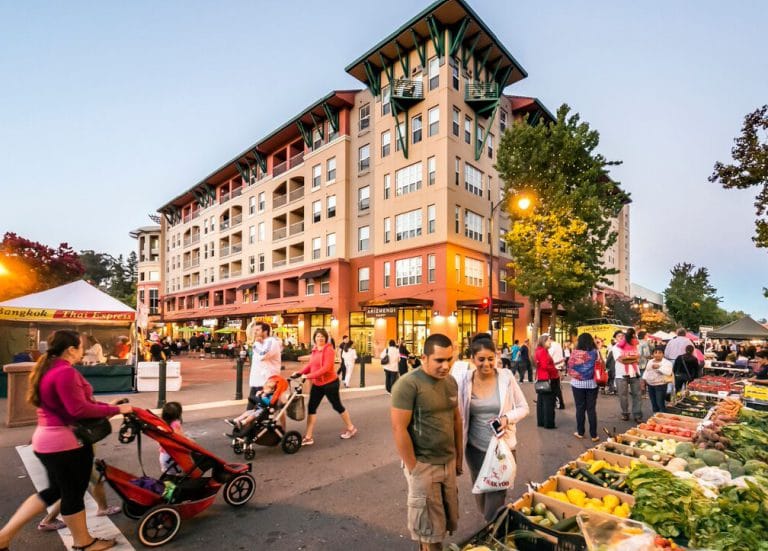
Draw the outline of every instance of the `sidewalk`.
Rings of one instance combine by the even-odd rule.
[[[243,371],[243,400],[235,400],[236,380],[236,362],[232,359],[200,359],[195,356],[183,355],[173,359],[181,361],[182,388],[178,392],[166,392],[166,401],[177,401],[182,404],[185,412],[245,405],[249,390],[248,382],[250,367],[246,362]],[[378,394],[384,390],[384,372],[377,359],[374,365],[365,365],[365,388],[360,388],[360,366],[356,364],[349,389],[342,388],[342,394],[347,396],[373,393]],[[0,399],[0,447],[22,444],[28,442],[35,425],[25,427],[11,428],[6,427],[7,411],[7,399]],[[126,396],[134,406],[153,410],[157,405],[158,392],[153,392],[137,392],[126,394],[97,394],[95,399],[106,402]],[[282,375],[286,378],[295,371],[304,367],[306,363],[286,361],[283,365]]]

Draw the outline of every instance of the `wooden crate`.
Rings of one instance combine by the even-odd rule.
[[[641,430],[637,428],[633,428],[629,430],[628,429],[627,434],[640,436],[644,438],[659,440],[667,439],[671,439],[676,440],[682,442],[692,442],[693,438],[679,436],[671,434],[658,433],[654,431]]]
[[[672,458],[672,456],[661,454],[659,454],[631,446],[614,442],[606,442],[597,447],[609,453],[619,453],[617,454],[633,457],[639,460],[643,457],[646,457],[644,462],[650,465],[661,467],[667,464]],[[654,455],[659,455],[661,459],[658,461],[651,460]]]

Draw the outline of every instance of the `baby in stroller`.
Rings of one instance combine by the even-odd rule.
[[[269,378],[265,383],[261,391],[257,392],[255,396],[256,400],[255,408],[244,411],[241,415],[236,418],[224,420],[233,427],[232,433],[226,435],[234,438],[247,436],[253,426],[268,419],[270,414],[274,413],[279,404],[281,395],[288,389],[288,382],[281,376],[276,375]]]

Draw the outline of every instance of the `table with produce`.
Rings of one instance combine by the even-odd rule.
[[[548,550],[557,551],[656,551],[666,549],[681,549],[723,551],[768,551],[768,412],[746,409],[736,397],[719,400],[688,394],[673,409],[697,414],[657,413],[646,422],[591,449],[562,467],[557,473],[542,483],[529,485],[527,492],[500,512],[496,520],[455,550],[468,551]]]

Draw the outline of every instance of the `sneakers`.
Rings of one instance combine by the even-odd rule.
[[[358,430],[357,428],[353,426],[353,427],[350,431],[350,428],[340,435],[341,440],[342,439],[349,439],[353,437],[357,434]]]
[[[579,439],[583,439],[584,437],[583,435],[578,433],[579,432],[576,432],[572,434]]]
[[[236,427],[237,425],[236,421],[233,419],[232,419],[226,418],[228,419],[224,419],[224,422],[232,426],[232,427]]]
[[[43,531],[57,531],[61,529],[66,528],[66,525],[63,520],[57,518],[52,521],[47,523],[45,522],[40,522],[37,527],[38,530]]]

